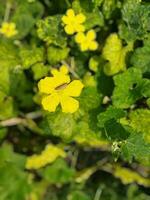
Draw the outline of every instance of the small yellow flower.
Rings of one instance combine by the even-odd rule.
[[[68,113],[72,113],[76,112],[79,107],[79,102],[75,99],[71,97],[78,97],[80,94],[82,90],[83,86],[82,82],[79,80],[75,80],[71,82],[70,78],[68,74],[68,69],[65,65],[61,66],[60,70],[53,69],[51,72],[53,76],[54,77],[47,77],[43,79],[40,80],[38,84],[39,91],[45,95],[42,99],[42,104],[44,109],[50,112],[55,112],[56,109],[59,104],[61,104],[62,110],[63,112]]]
[[[48,144],[45,149],[40,153],[42,154],[36,155],[36,154],[31,156],[27,158],[26,164],[26,168],[29,169],[38,169],[45,166],[45,165],[49,164],[53,162],[59,157],[64,157],[62,158],[66,157],[66,153],[60,148],[56,146],[49,144]]]
[[[84,32],[85,30],[85,28],[83,24],[85,22],[86,18],[82,13],[80,13],[76,15],[75,14],[74,10],[72,9],[68,9],[65,16],[62,17],[62,20],[65,25],[65,32],[70,35],[74,34],[76,32]]]
[[[85,51],[90,50],[94,51],[95,50],[98,48],[98,44],[95,40],[96,38],[96,34],[94,30],[89,30],[86,34],[82,33],[77,33],[77,35],[75,37],[75,41],[79,44],[80,44],[81,51]]]
[[[16,29],[16,24],[12,22],[3,22],[1,27],[0,30],[1,35],[2,34],[8,38],[15,36],[18,32]]]

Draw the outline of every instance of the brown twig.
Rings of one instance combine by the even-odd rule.
[[[25,114],[25,117],[24,118],[18,117],[8,119],[0,122],[0,126],[5,127],[13,126],[18,125],[23,123],[28,119],[36,119],[41,117],[42,115],[43,114],[39,111],[34,111],[36,112],[32,112]]]

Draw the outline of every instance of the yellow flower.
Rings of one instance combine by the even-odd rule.
[[[62,110],[63,112],[68,113],[72,113],[76,112],[79,107],[79,102],[75,99],[71,97],[78,97],[80,94],[82,90],[83,86],[82,82],[79,80],[75,80],[71,82],[70,78],[68,74],[68,70],[66,66],[62,65],[64,66],[61,66],[60,71],[53,69],[51,72],[53,76],[54,77],[47,77],[39,81],[38,85],[39,89],[40,92],[46,94],[42,99],[42,104],[44,109],[50,112],[54,112],[59,104],[61,104]]]
[[[38,169],[45,166],[45,165],[49,164],[53,162],[59,157],[66,157],[66,153],[60,148],[56,146],[49,144],[48,144],[45,149],[40,153],[42,154],[36,155],[36,154],[31,156],[27,158],[26,164],[26,168],[29,169]]]
[[[81,51],[85,51],[90,50],[94,51],[95,50],[98,48],[98,44],[95,40],[96,38],[96,34],[94,30],[89,30],[86,34],[82,33],[81,32],[76,34],[75,39],[75,41],[79,44],[80,44]]]
[[[16,29],[16,27],[15,23],[9,22],[3,22],[1,28],[0,29],[0,33],[7,37],[8,38],[15,36],[18,32]]]
[[[84,32],[85,30],[85,28],[83,24],[85,22],[86,18],[82,13],[75,15],[75,13],[73,9],[68,9],[66,15],[62,17],[62,20],[65,25],[65,32],[70,35],[74,34],[76,32]]]

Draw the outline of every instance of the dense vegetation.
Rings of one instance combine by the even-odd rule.
[[[0,200],[137,200],[150,200],[150,89],[150,0],[4,0],[0,0],[0,126]]]

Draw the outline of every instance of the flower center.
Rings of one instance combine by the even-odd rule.
[[[56,87],[55,90],[62,90],[66,88],[68,84],[66,83],[65,83],[61,85]]]

